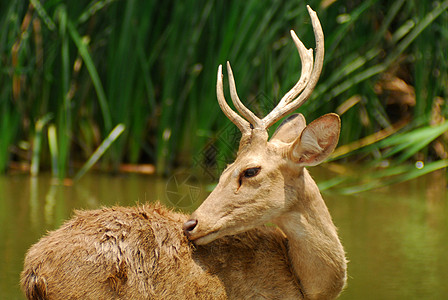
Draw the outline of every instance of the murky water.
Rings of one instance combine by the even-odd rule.
[[[349,284],[341,299],[447,299],[448,291],[448,214],[445,173],[434,173],[415,181],[353,196],[324,195],[340,234],[350,260],[349,269]],[[123,205],[132,205],[138,202],[153,201],[157,199],[169,206],[178,206],[188,211],[200,204],[207,194],[205,185],[189,181],[186,175],[175,176],[168,180],[145,176],[114,176],[93,174],[85,177],[74,186],[52,185],[49,177],[43,176],[31,179],[27,176],[18,176],[0,177],[0,299],[23,299],[19,286],[19,274],[22,268],[23,257],[28,247],[48,230],[56,228],[72,214],[73,209],[88,209],[118,204]],[[319,175],[312,171],[318,181]]]

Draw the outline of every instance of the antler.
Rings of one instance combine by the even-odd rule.
[[[222,70],[222,65],[219,65],[218,70],[217,85],[216,90],[217,94],[218,102],[223,112],[227,117],[230,121],[231,121],[239,128],[242,133],[246,132],[249,127],[250,130],[250,124],[230,108],[225,99],[223,91],[223,86],[222,77],[223,79]]]
[[[317,82],[322,70],[324,54],[324,38],[322,28],[316,13],[308,5],[307,8],[311,19],[316,42],[316,51],[315,62],[313,62],[313,50],[305,47],[292,29],[290,33],[300,56],[302,64],[302,68],[301,75],[298,81],[290,91],[284,95],[275,108],[266,116],[262,119],[259,118],[247,108],[244,105],[240,100],[237,94],[234,78],[229,61],[227,64],[230,90],[232,101],[241,116],[234,112],[227,103],[224,97],[222,79],[222,66],[220,65],[218,69],[217,94],[219,104],[224,113],[241,131],[243,135],[249,132],[252,128],[263,129],[267,129],[280,119],[303,104],[310,96]]]

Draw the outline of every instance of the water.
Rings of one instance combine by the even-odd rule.
[[[417,180],[368,193],[350,196],[323,194],[326,200],[350,260],[348,287],[339,299],[446,299],[448,292],[448,215],[445,172],[438,172]],[[26,249],[48,230],[56,228],[72,214],[73,209],[90,209],[102,206],[127,205],[158,199],[167,206],[179,206],[186,211],[192,211],[206,196],[206,185],[190,181],[187,174],[178,174],[168,180],[145,176],[111,176],[103,174],[90,174],[74,186],[52,185],[48,176],[31,179],[27,176],[16,175],[7,177],[0,177],[0,255],[0,299],[24,299],[19,288],[19,277]],[[313,174],[319,182],[319,169],[312,169]]]

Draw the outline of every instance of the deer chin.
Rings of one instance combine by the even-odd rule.
[[[198,232],[191,234],[188,236],[189,240],[193,242],[197,245],[204,245],[212,242],[227,235],[232,234],[230,233],[225,234],[225,230],[217,229],[216,230],[212,230],[205,232]]]
[[[219,233],[219,232],[214,231],[216,232],[211,232],[207,234],[196,238],[194,237],[190,237],[190,240],[194,242],[197,245],[204,245],[214,241],[219,238],[221,237]]]
[[[220,228],[206,232],[202,234],[198,232],[196,235],[190,235],[189,238],[192,241],[197,245],[204,245],[212,242],[218,239],[228,236],[235,235],[240,233],[245,232],[255,227],[256,226],[245,226],[241,227],[232,227]]]

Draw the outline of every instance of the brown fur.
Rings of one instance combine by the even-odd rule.
[[[25,259],[24,270],[21,275],[21,285],[28,299],[240,299],[244,298],[265,299],[294,299],[300,294],[299,285],[290,269],[286,240],[280,231],[274,228],[261,227],[248,232],[220,239],[206,245],[195,248],[186,238],[182,231],[182,224],[188,217],[168,210],[157,204],[134,207],[118,207],[87,211],[78,211],[74,217],[57,230],[51,232],[30,248]],[[267,270],[274,276],[265,276]]]

